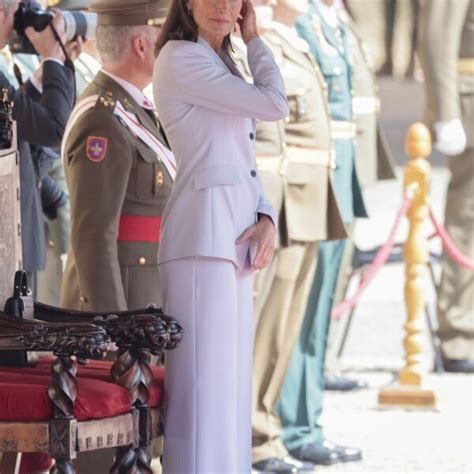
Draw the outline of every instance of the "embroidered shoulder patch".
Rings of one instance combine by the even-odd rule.
[[[108,145],[108,138],[102,137],[97,137],[91,136],[87,138],[86,152],[87,156],[91,161],[95,162],[99,162],[105,159]]]

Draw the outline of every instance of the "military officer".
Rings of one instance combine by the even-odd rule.
[[[167,11],[167,4],[162,0],[141,0],[132,4],[127,0],[95,1],[90,9],[98,13],[97,44],[104,66],[81,97],[73,113],[66,129],[62,153],[70,196],[71,218],[71,243],[61,293],[61,305],[67,308],[100,311],[113,311],[139,308],[151,303],[161,303],[158,278],[157,254],[160,237],[161,215],[169,195],[175,171],[174,158],[167,146],[152,105],[141,92],[152,80],[154,57],[154,47],[159,31],[157,27],[163,22]]]
[[[332,242],[324,242],[320,244],[317,268],[298,342],[295,346],[280,397],[278,408],[283,426],[283,441],[293,456],[303,461],[308,461],[318,464],[331,464],[337,462],[353,461],[362,458],[359,449],[342,447],[326,440],[320,424],[323,400],[325,354],[332,305],[338,273],[345,246],[345,239]],[[355,130],[352,111],[352,73],[350,62],[346,27],[338,18],[333,0],[316,0],[310,6],[310,11],[297,20],[297,31],[308,42],[311,52],[319,65],[328,86],[329,109],[331,117],[331,134],[336,152],[333,176],[336,197],[345,225],[351,225],[355,218],[367,216],[356,171],[354,146]]]
[[[338,9],[338,17],[347,27],[348,46],[352,67],[352,79],[353,97],[352,101],[354,121],[356,125],[355,153],[357,170],[361,186],[365,188],[373,185],[380,180],[392,179],[396,177],[391,153],[379,122],[380,102],[376,78],[372,68],[372,63],[370,55],[363,39],[356,25],[342,4]],[[336,352],[342,326],[338,321],[333,321],[331,325],[327,353],[325,388],[333,390],[348,390],[361,388],[366,385],[363,381],[350,379],[338,375]],[[334,300],[334,305],[344,299],[347,290],[348,280],[355,249],[353,238],[355,227],[351,226],[350,237],[347,241],[340,269]]]
[[[427,118],[435,133],[435,147],[447,156],[451,179],[448,187],[445,218],[446,228],[460,250],[470,258],[474,260],[474,235],[473,231],[474,211],[474,24],[474,0],[438,0],[434,2],[426,2],[422,5],[420,31],[420,57],[425,76],[427,103]],[[438,298],[439,335],[445,370],[456,372],[474,372],[474,272],[462,268],[446,254],[443,259],[442,275]]]
[[[257,124],[257,148],[259,168],[268,179],[263,181],[268,196],[278,187],[270,185],[271,176],[275,180],[283,178],[283,205],[280,217],[280,244],[273,261],[274,273],[268,283],[256,288],[258,301],[263,292],[263,308],[257,303],[258,317],[255,328],[253,394],[253,469],[264,472],[290,472],[314,469],[313,463],[303,463],[290,456],[281,439],[282,432],[280,422],[274,411],[292,351],[298,336],[316,266],[317,242],[328,239],[345,237],[345,231],[333,193],[331,168],[333,156],[330,135],[330,120],[324,78],[310,53],[308,44],[298,36],[294,27],[295,19],[308,8],[308,3],[282,0],[273,5],[274,21],[268,24],[268,7],[257,7],[261,36],[272,51],[282,73],[290,106],[290,117],[285,121],[283,156],[276,146],[278,137],[273,124]]]

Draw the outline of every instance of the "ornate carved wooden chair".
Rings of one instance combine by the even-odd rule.
[[[108,395],[116,397],[115,403],[109,405],[105,399],[105,387],[95,387],[90,383],[78,383],[76,376],[77,368],[76,360],[82,362],[88,359],[102,359],[110,340],[103,328],[89,324],[70,325],[67,329],[62,325],[25,321],[0,313],[0,351],[22,351],[29,350],[53,352],[57,358],[52,360],[50,375],[30,375],[0,367],[0,449],[3,453],[1,472],[7,474],[15,472],[18,452],[29,452],[50,453],[56,460],[56,472],[73,472],[69,468],[75,453],[77,431],[83,420],[89,419],[95,410],[106,410],[116,416],[118,411],[123,413],[132,433],[134,420],[129,410],[129,398],[126,390],[109,390]],[[92,406],[90,400],[98,401],[96,405]],[[100,399],[95,398],[94,394],[100,394]]]
[[[143,310],[123,312],[118,315],[97,314],[63,310],[47,306],[34,301],[28,296],[26,276],[23,272],[17,272],[15,280],[15,295],[6,302],[6,310],[19,321],[28,324],[27,317],[45,321],[49,324],[72,326],[91,323],[103,329],[107,335],[118,347],[116,362],[94,361],[80,367],[77,373],[79,384],[87,385],[90,379],[128,392],[128,411],[132,413],[137,435],[136,439],[128,432],[122,434],[122,444],[113,443],[113,425],[119,421],[109,420],[107,438],[103,432],[97,434],[93,425],[89,421],[90,429],[85,437],[81,435],[82,431],[78,430],[77,445],[77,452],[87,451],[104,447],[117,447],[117,455],[111,472],[130,472],[151,473],[150,465],[151,459],[148,450],[151,440],[161,435],[161,423],[164,392],[164,373],[162,368],[148,366],[152,354],[162,356],[164,350],[176,347],[182,337],[182,329],[176,321],[162,314],[160,310],[152,306]],[[34,367],[25,367],[19,370],[24,374],[35,377],[39,376],[46,377],[51,363],[51,359],[42,357]],[[0,367],[0,373],[17,371],[19,369]],[[57,472],[75,472],[70,470],[58,470]],[[73,469],[71,462],[67,469]],[[112,382],[120,386],[115,387]]]

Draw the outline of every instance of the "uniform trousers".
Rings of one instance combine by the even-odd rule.
[[[163,468],[164,474],[227,474],[251,472],[251,420],[253,317],[253,276],[249,267],[239,271],[230,260],[202,257],[190,257],[167,262],[160,265],[160,276],[164,298],[164,312],[177,319],[184,328],[183,339],[179,347],[166,355],[166,388]]]
[[[346,241],[340,240],[320,243],[317,268],[299,338],[295,346],[281,392],[278,404],[278,411],[283,428],[283,441],[287,448],[291,451],[309,443],[321,443],[325,440],[319,420],[322,412],[324,388],[324,370],[327,341],[335,290]]]
[[[282,458],[288,454],[282,441],[282,427],[275,410],[294,346],[299,335],[316,267],[317,244],[300,242],[278,250],[277,257],[276,274],[256,329],[254,351],[253,394],[252,437],[254,463],[274,457]]]
[[[463,269],[446,254],[443,259],[441,283],[438,298],[438,312],[439,326],[438,333],[441,343],[441,348],[443,356],[448,359],[461,360],[474,360],[474,273],[468,269]],[[471,259],[474,259],[474,148],[468,148],[464,153],[449,159],[449,167],[451,175],[447,196],[445,218],[445,223],[447,230],[460,250]]]
[[[335,306],[342,302],[346,297],[350,282],[350,278],[353,267],[352,265],[356,247],[354,242],[355,228],[355,222],[346,226],[346,230],[348,234],[340,267],[334,295],[333,306]],[[330,325],[327,345],[325,367],[325,372],[329,374],[336,373],[340,370],[339,363],[338,352],[342,339],[344,331],[348,324],[349,312],[345,312],[339,319],[332,319]]]

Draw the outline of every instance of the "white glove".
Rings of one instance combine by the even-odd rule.
[[[461,154],[466,149],[466,135],[462,124],[459,119],[452,119],[454,120],[436,122],[434,125],[437,140],[434,147],[440,152],[449,156]]]

